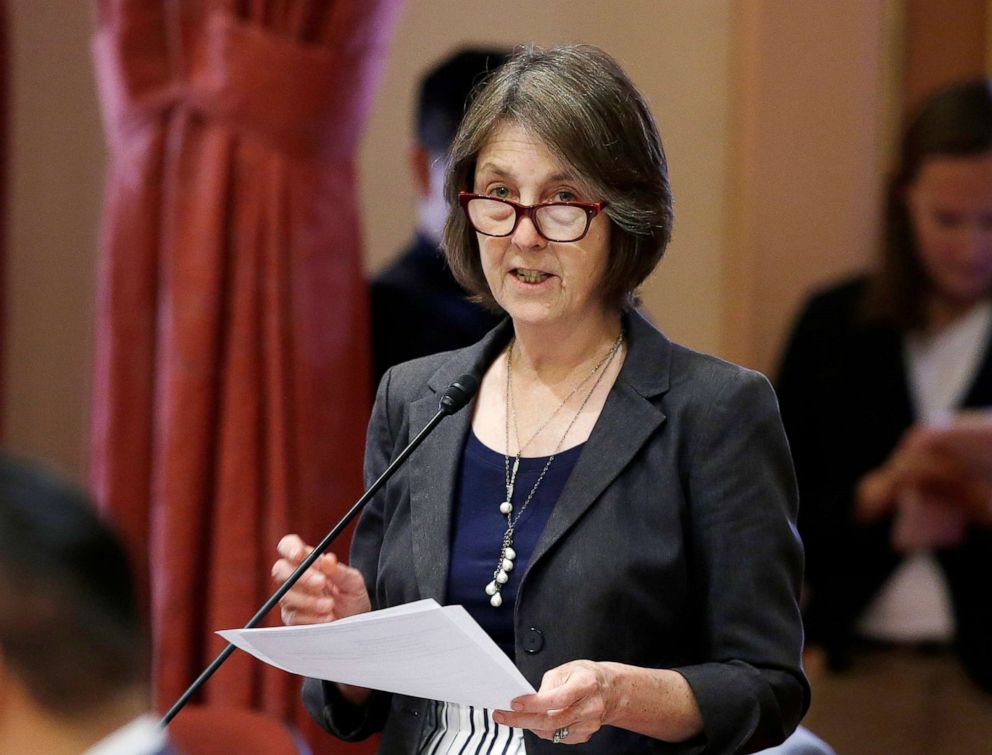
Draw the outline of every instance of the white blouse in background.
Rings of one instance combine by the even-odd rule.
[[[904,338],[904,355],[917,422],[937,423],[959,407],[973,381],[983,357],[992,326],[992,303],[986,301],[940,332],[932,335],[914,334]],[[956,632],[948,585],[931,549],[919,549],[910,552],[872,601],[858,624],[859,633],[870,638],[889,641],[950,641]],[[914,505],[914,501],[904,501],[896,519]]]

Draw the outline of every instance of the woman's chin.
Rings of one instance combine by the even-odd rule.
[[[540,308],[532,306],[525,306],[523,307],[514,307],[509,310],[510,317],[516,325],[538,326],[552,324],[557,320],[547,308]]]
[[[517,297],[508,297],[499,301],[500,306],[504,309],[516,325],[529,325],[533,326],[551,324],[560,319],[560,314],[548,300],[522,300]]]
[[[539,283],[526,283],[513,276],[508,276],[506,283],[497,300],[500,305],[516,323],[535,323],[547,321],[559,307],[555,306],[559,290],[554,290],[558,279],[550,277]]]

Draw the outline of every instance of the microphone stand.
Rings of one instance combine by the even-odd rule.
[[[287,579],[268,599],[245,625],[246,630],[255,627],[325,551],[369,501],[444,418],[458,411],[468,403],[478,390],[480,382],[479,369],[460,377],[446,389],[440,400],[438,411],[425,426],[333,528],[314,548]],[[235,650],[235,645],[229,643],[176,701],[158,723],[161,728],[166,727],[203,685],[220,667]]]

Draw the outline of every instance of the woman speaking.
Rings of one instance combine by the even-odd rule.
[[[435,412],[438,393],[460,375],[481,365],[484,377],[474,403],[439,427],[366,509],[355,532],[349,567],[325,555],[282,601],[286,624],[322,622],[425,598],[464,606],[513,660],[538,692],[515,700],[511,711],[487,711],[308,679],[303,695],[316,721],[340,737],[357,740],[381,729],[382,753],[457,752],[541,753],[558,743],[597,753],[750,751],[778,743],[794,729],[808,705],[808,688],[800,664],[802,633],[797,601],[803,556],[794,525],[797,503],[791,462],[772,390],[763,376],[671,343],[634,311],[635,291],[661,258],[671,234],[672,202],[663,147],[646,103],[614,60],[595,47],[524,48],[489,78],[463,119],[448,165],[447,190],[451,211],[445,232],[446,259],[459,281],[486,304],[510,317],[475,346],[406,363],[389,370],[380,384],[367,437],[366,477],[373,480]],[[297,536],[282,539],[273,575],[282,581],[310,550]]]

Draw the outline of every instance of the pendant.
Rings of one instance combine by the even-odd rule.
[[[500,513],[504,515],[509,515],[513,509],[512,505],[509,501],[505,501],[500,504],[499,509]]]
[[[502,604],[501,587],[509,581],[509,572],[513,570],[516,553],[512,546],[512,528],[509,528],[504,536],[499,563],[492,580],[486,585],[485,590],[486,595],[490,596],[490,605],[498,609]]]

